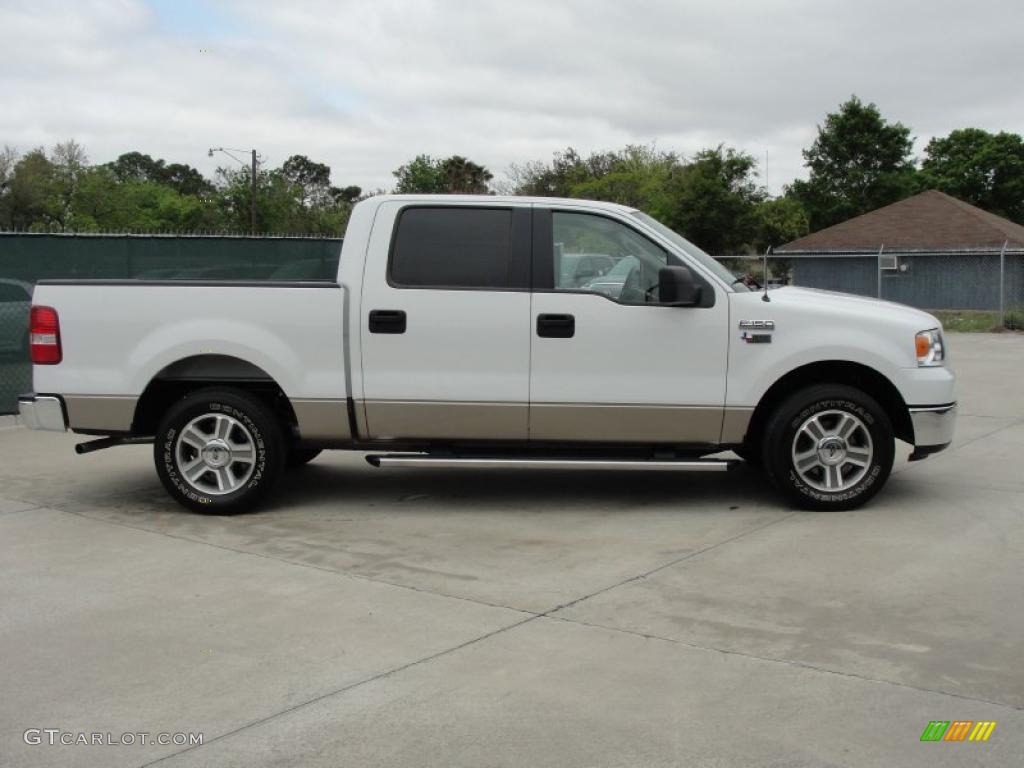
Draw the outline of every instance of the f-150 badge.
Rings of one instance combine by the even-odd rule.
[[[775,324],[773,320],[739,320],[739,328],[744,331],[741,335],[741,340],[747,343],[772,343],[772,337],[771,333],[775,328]],[[753,332],[754,331],[761,331],[761,333]]]

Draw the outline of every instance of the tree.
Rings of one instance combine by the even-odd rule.
[[[808,181],[797,180],[788,190],[789,195],[799,200],[807,210],[812,229],[820,229],[902,199],[917,191],[914,165],[911,157],[912,141],[909,128],[898,122],[891,123],[884,119],[875,104],[864,104],[854,95],[839,107],[838,112],[827,114],[824,126],[819,126],[816,141],[802,153],[810,172]]]
[[[80,176],[88,164],[88,159],[83,146],[71,139],[65,142],[56,144],[51,153],[51,158],[55,171],[57,203],[59,207],[58,220],[63,231],[75,231],[75,217],[72,202],[76,192]]]
[[[932,139],[927,145],[922,166],[922,186],[939,190],[996,214],[1024,224],[1024,141],[1020,135],[1003,132],[995,134],[976,128],[965,128],[952,131],[947,137]]]
[[[711,254],[723,254],[749,251],[756,232],[755,208],[765,197],[764,191],[756,184],[756,161],[751,155],[719,145],[716,149],[701,150],[671,182],[671,209],[664,222]]]
[[[408,163],[399,167],[393,173],[397,181],[394,191],[401,194],[417,193],[428,194],[437,194],[445,192],[444,183],[440,170],[440,164],[429,155],[421,154]]]
[[[613,202],[643,210],[684,235],[699,246],[713,253],[740,252],[748,249],[755,232],[754,208],[765,196],[756,182],[756,162],[751,156],[723,146],[698,152],[689,162],[676,153],[649,146],[630,145],[620,150],[596,152],[585,158],[572,148],[555,154],[550,164],[536,163],[512,167],[509,172],[510,185],[516,194],[586,198]]]
[[[587,160],[578,160],[570,165],[563,165],[562,170],[567,171],[565,194],[571,197],[603,200],[641,209],[662,220],[670,218],[672,210],[671,181],[681,170],[680,158],[675,153],[661,151],[652,146],[640,146],[630,145],[619,151],[592,154]],[[554,164],[555,178],[561,171]],[[568,154],[559,159],[556,155],[556,162],[572,156]]]
[[[6,224],[9,228],[36,231],[48,231],[62,228],[61,218],[62,214],[56,168],[47,156],[44,147],[39,147],[23,155],[15,164],[7,185],[5,199],[7,220]]]
[[[333,199],[330,181],[330,168],[325,164],[315,162],[303,155],[293,155],[286,160],[282,166],[281,172],[285,180],[297,190],[302,205],[312,207],[322,206],[330,203]]]
[[[11,228],[10,213],[10,199],[9,192],[18,158],[17,150],[5,144],[0,153],[0,229],[7,229]]]
[[[489,192],[488,184],[494,176],[486,168],[458,155],[441,160],[422,153],[408,163],[399,167],[393,174],[397,180],[395,193],[446,194],[485,194]]]
[[[779,197],[761,202],[755,210],[756,230],[753,244],[755,252],[762,253],[770,246],[777,247],[808,234],[810,228],[808,216],[801,203],[793,198]]]
[[[484,167],[473,162],[461,156],[455,155],[448,158],[441,163],[439,171],[447,192],[454,194],[488,194],[489,190],[488,184],[493,178],[493,174]]]
[[[148,155],[138,152],[130,152],[121,155],[108,166],[119,181],[149,181],[169,186],[180,194],[186,195],[207,196],[213,192],[213,185],[196,169],[186,164],[175,163],[168,165],[161,159],[155,159]]]

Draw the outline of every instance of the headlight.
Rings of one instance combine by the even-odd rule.
[[[915,348],[918,367],[930,367],[943,365],[945,360],[945,353],[942,335],[940,329],[930,329],[916,334],[915,341]]]

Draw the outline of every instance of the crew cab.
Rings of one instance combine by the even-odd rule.
[[[37,285],[30,314],[34,393],[20,398],[20,414],[29,427],[100,436],[76,447],[80,453],[121,444],[152,443],[157,473],[172,497],[193,511],[221,513],[240,511],[264,500],[285,470],[311,461],[323,448],[361,451],[374,466],[477,466],[726,471],[740,463],[727,450],[758,466],[796,506],[843,510],[866,502],[890,476],[897,439],[913,446],[913,461],[943,449],[952,439],[956,409],[953,379],[939,321],[929,314],[897,304],[793,287],[754,291],[683,237],[640,211],[604,202],[521,197],[384,195],[361,202],[352,211],[334,281],[114,280],[50,280]],[[609,277],[580,281],[577,267],[585,261],[601,265]]]

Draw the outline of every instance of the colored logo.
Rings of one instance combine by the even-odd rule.
[[[987,741],[991,735],[997,723],[996,721],[930,721],[919,741],[958,741]]]

